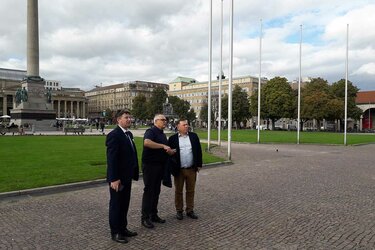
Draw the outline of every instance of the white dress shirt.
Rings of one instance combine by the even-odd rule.
[[[187,134],[185,135],[178,134],[179,138],[180,155],[181,167],[182,168],[187,168],[192,167],[194,163],[193,161],[193,157],[192,148],[189,136]]]

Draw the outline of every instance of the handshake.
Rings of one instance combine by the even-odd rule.
[[[168,146],[165,145],[163,148],[166,152],[168,155],[174,155],[176,153],[176,149],[173,149]]]

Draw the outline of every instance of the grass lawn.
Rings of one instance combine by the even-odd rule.
[[[105,136],[0,136],[0,192],[10,191],[68,183],[105,178],[106,173]],[[204,163],[210,163],[223,160],[203,151],[203,157]],[[142,138],[135,138],[135,140],[138,151],[139,162],[141,163],[142,145]],[[202,148],[207,147],[202,144]]]
[[[318,132],[300,132],[300,143],[313,144],[334,144],[343,145],[344,141],[344,133]],[[297,143],[297,131],[274,131],[264,130],[260,132],[260,143]],[[257,130],[232,130],[232,141],[238,142],[242,142],[257,143]],[[351,145],[373,143],[375,143],[375,134],[357,134],[347,133],[347,144]],[[207,139],[207,131],[201,130],[194,130],[198,134],[201,139]],[[211,140],[217,140],[218,130],[211,130]],[[221,139],[227,141],[228,130],[221,131]]]

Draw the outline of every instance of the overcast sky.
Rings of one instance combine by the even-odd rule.
[[[40,74],[43,78],[50,80],[60,80],[63,87],[77,87],[88,90],[101,83],[106,85],[136,80],[143,80],[167,83],[179,76],[191,77],[201,81],[208,81],[208,50],[209,0],[64,0],[39,0]],[[345,78],[346,28],[349,23],[349,79],[362,90],[375,90],[375,4],[373,0],[277,0],[256,1],[242,0],[234,0],[234,58],[233,77],[252,75],[258,78],[260,19],[263,19],[262,64],[262,75],[270,79],[275,76],[284,76],[291,81],[299,78],[299,53],[300,25],[303,24],[302,65],[302,77],[323,77],[331,83]],[[0,67],[26,70],[26,0],[1,0],[0,11]],[[220,0],[213,0],[213,79],[219,71],[220,35]],[[224,72],[228,77],[229,59],[229,0],[224,0],[224,33],[223,66]]]

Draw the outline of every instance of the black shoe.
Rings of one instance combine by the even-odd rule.
[[[120,243],[128,243],[128,241],[124,235],[120,234],[112,234],[111,237],[112,240],[117,242]]]
[[[129,237],[137,236],[138,235],[137,232],[134,232],[127,229],[126,228],[123,234],[124,236]]]
[[[193,212],[195,211],[190,211],[192,212],[187,212],[186,215],[191,218],[194,219],[198,219],[198,216]]]
[[[151,219],[142,219],[142,225],[147,228],[154,228],[154,224],[149,220]]]
[[[165,219],[161,219],[158,215],[155,215],[151,217],[151,221],[157,223],[164,223],[167,221]]]
[[[181,212],[177,212],[176,217],[178,220],[182,220],[183,218],[183,213]]]

